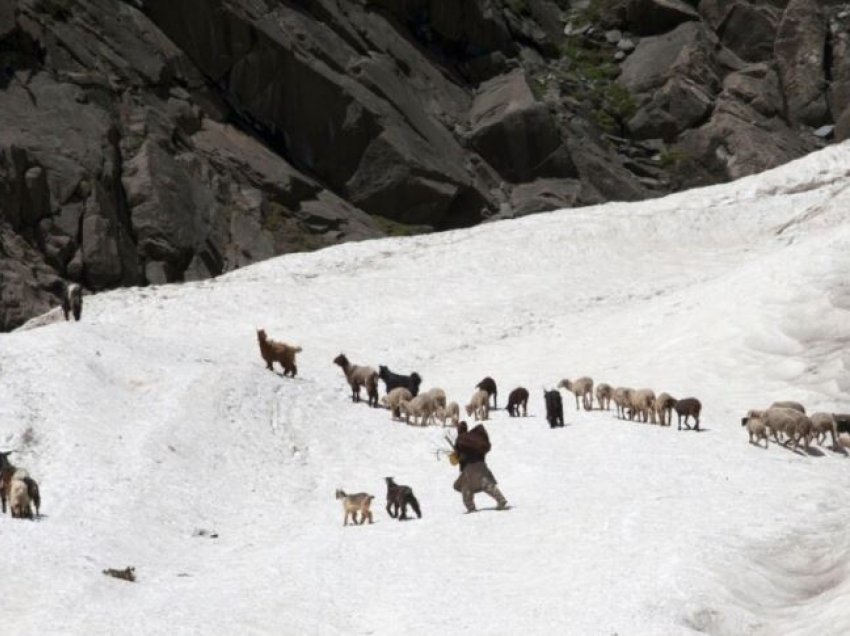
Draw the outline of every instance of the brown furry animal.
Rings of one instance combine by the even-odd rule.
[[[373,524],[372,514],[370,508],[374,496],[364,493],[360,493],[348,495],[340,489],[336,489],[335,498],[342,501],[344,512],[344,525],[348,525],[349,514],[354,524],[362,525],[368,519],[369,523]],[[361,516],[360,521],[357,520],[357,512],[360,512]]]
[[[332,361],[336,364],[341,367],[352,390],[352,399],[355,403],[360,401],[360,387],[364,386],[367,391],[369,406],[378,407],[379,398],[378,393],[378,372],[370,367],[351,364],[345,355],[341,353]]]
[[[294,377],[297,373],[297,368],[295,360],[295,355],[303,350],[301,347],[294,346],[281,342],[277,342],[268,338],[264,329],[258,329],[257,334],[261,356],[265,361],[268,369],[273,371],[273,362],[277,362],[283,367],[284,375]]]

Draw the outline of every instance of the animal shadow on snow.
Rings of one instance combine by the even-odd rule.
[[[500,509],[495,506],[481,507],[477,507],[474,511],[465,513],[468,514],[473,514],[481,512],[502,512],[510,510],[515,507],[511,505],[508,505],[504,508]]]
[[[795,453],[804,456],[823,457],[826,455],[821,449],[810,446],[809,450],[807,452],[803,446],[798,449],[789,449]]]

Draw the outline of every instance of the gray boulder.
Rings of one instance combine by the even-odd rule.
[[[700,23],[688,21],[665,34],[641,39],[635,50],[622,65],[622,71],[618,81],[633,93],[647,93],[662,86],[672,77],[684,77],[705,88],[706,92],[714,93],[719,83],[714,52],[717,40],[713,33]]]
[[[661,88],[654,92],[627,123],[627,127],[635,139],[650,139],[661,138],[668,142],[674,140],[680,133],[705,121],[712,111],[714,104],[713,96],[698,84],[685,77],[672,77]]]
[[[509,212],[499,218],[514,218],[539,212],[599,203],[605,200],[592,186],[578,179],[539,179],[532,182],[518,185],[513,188],[511,195]]]
[[[735,179],[770,169],[815,150],[818,146],[813,136],[801,136],[779,116],[769,116],[762,113],[775,112],[778,104],[755,100],[747,105],[733,94],[744,86],[754,94],[769,95],[773,90],[775,99],[775,77],[768,73],[760,80],[752,75],[731,79],[719,98],[710,120],[698,129],[688,131],[681,136],[674,147],[679,155],[687,158],[690,174],[683,175],[682,184],[691,186],[714,182],[720,179]],[[764,88],[758,91],[758,81]]]
[[[831,72],[832,80],[829,87],[829,98],[830,110],[836,121],[840,120],[842,115],[850,105],[850,12],[846,12],[845,18],[837,19],[833,22],[831,30],[832,40],[831,57],[832,61]]]
[[[828,30],[826,17],[821,6],[810,0],[790,0],[781,18],[774,46],[774,53],[787,106],[787,116],[794,124],[804,124],[816,127],[831,121],[827,101],[827,82],[824,72],[824,55]]]
[[[711,113],[715,94],[719,89],[718,67],[714,54],[716,39],[703,24],[688,21],[665,35],[643,38],[633,53],[623,64],[619,82],[637,96],[638,109],[627,123],[630,133],[637,139],[661,138],[670,142],[684,130],[703,123]]]
[[[770,5],[759,5],[740,0],[728,3],[722,19],[715,27],[721,42],[744,60],[751,62],[767,61],[773,58],[774,42],[782,10]]]
[[[561,152],[561,141],[558,128],[547,106],[537,101],[529,88],[524,71],[518,68],[508,74],[494,78],[480,86],[472,105],[469,118],[470,125],[469,144],[507,180],[515,182],[526,181],[538,176],[563,176],[576,175],[568,152]]]
[[[834,132],[835,140],[841,142],[850,139],[850,106],[847,106],[838,118]]]
[[[737,72],[731,73],[723,79],[723,93],[724,99],[736,100],[751,107],[761,115],[769,118],[782,116],[783,110],[783,99],[776,71],[772,65],[759,63],[748,66]]]

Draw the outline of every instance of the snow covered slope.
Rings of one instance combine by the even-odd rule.
[[[366,242],[272,260],[211,281],[113,292],[87,298],[81,323],[56,323],[0,336],[0,443],[42,483],[44,519],[34,524],[0,516],[0,631],[15,634],[451,634],[458,633],[667,634],[838,634],[850,632],[850,457],[825,449],[806,455],[772,445],[768,451],[748,445],[739,417],[776,399],[798,399],[812,410],[850,410],[850,147],[845,143],[757,177],[652,201],[569,210],[436,235]],[[499,410],[488,425],[494,448],[489,462],[513,509],[495,513],[485,495],[478,496],[481,513],[467,515],[451,485],[458,471],[434,452],[445,445],[439,428],[418,429],[391,422],[387,412],[352,404],[341,371],[330,362],[342,350],[355,362],[417,372],[462,405],[485,374],[498,380],[501,407],[510,389],[521,384],[531,390],[530,419],[511,420]],[[603,411],[577,413],[565,394],[566,428],[550,431],[543,416],[542,389],[581,374],[609,383],[698,396],[705,404],[702,434],[624,422]],[[304,347],[295,381],[265,371],[256,342],[255,328]],[[423,507],[424,519],[399,524],[384,513],[384,476],[412,486]],[[344,528],[335,488],[375,493],[376,524]],[[102,576],[102,568],[136,566],[137,584]]]

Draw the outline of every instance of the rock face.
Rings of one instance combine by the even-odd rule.
[[[0,121],[15,123],[0,126],[0,329],[9,329],[55,304],[62,279],[78,281],[90,290],[207,278],[275,255],[416,229],[447,229],[559,207],[655,196],[694,184],[717,182],[769,168],[824,144],[811,128],[832,123],[836,140],[850,136],[850,11],[840,2],[821,0],[591,0],[582,3],[563,0],[307,0],[7,0],[0,4]]]
[[[640,96],[639,108],[628,124],[628,128],[637,139],[661,138],[671,142],[682,132],[706,120],[712,110],[718,83],[717,65],[713,53],[716,43],[713,33],[699,22],[686,22],[667,34],[643,39],[623,65],[620,80],[632,93]]]
[[[537,177],[577,176],[568,152],[558,152],[562,145],[557,126],[546,105],[536,100],[529,87],[523,69],[516,70],[483,83],[480,87],[470,109],[470,126],[469,143],[502,177],[511,182],[525,182]]]
[[[787,102],[787,115],[791,122],[819,126],[830,121],[827,99],[827,78],[824,73],[828,23],[822,7],[811,0],[790,0],[782,16],[774,45],[774,53],[777,63],[780,79]]]

